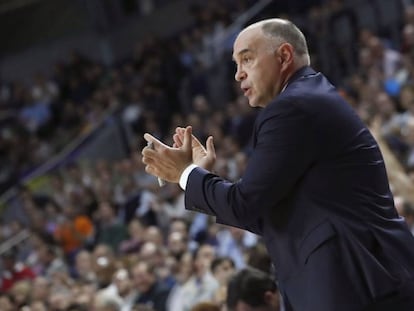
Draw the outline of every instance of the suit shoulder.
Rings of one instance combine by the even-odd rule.
[[[328,114],[332,110],[349,110],[350,106],[346,102],[340,95],[335,87],[328,81],[326,77],[319,73],[318,73],[300,78],[294,81],[289,85],[287,87],[285,91],[281,93],[275,101],[281,106],[289,104],[297,108],[307,114],[313,116],[316,114]]]

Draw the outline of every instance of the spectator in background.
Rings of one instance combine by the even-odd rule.
[[[13,248],[2,254],[1,256],[3,272],[1,277],[0,290],[2,292],[6,292],[13,287],[16,282],[24,280],[31,280],[35,278],[35,274],[30,267],[28,267],[22,262],[18,260],[17,255],[17,249]]]
[[[124,225],[117,219],[115,211],[115,207],[109,201],[104,201],[99,204],[98,211],[98,216],[96,238],[97,243],[101,244],[105,244],[111,247],[113,251],[118,252],[120,244],[128,237],[128,233]]]
[[[100,296],[96,296],[94,300],[93,306],[93,310],[96,311],[120,311],[120,307],[118,303],[114,300],[110,299],[102,298]]]
[[[383,43],[379,37],[373,36],[366,43],[370,53],[370,56],[374,62],[374,66],[378,69],[381,76],[384,80],[394,78],[397,71],[400,67],[402,62],[402,57],[399,52],[388,47]]]
[[[75,255],[77,251],[89,241],[92,237],[94,233],[94,228],[92,223],[90,219],[85,215],[81,214],[78,210],[76,206],[66,205],[63,209],[64,217],[58,225],[57,225],[54,236],[59,245],[63,248],[64,253],[72,264]]]
[[[13,284],[13,285],[10,290],[10,293],[13,300],[15,306],[19,309],[27,305],[30,301],[30,296],[32,287],[30,281],[26,280],[20,280]]]
[[[0,306],[1,306],[3,311],[15,311],[14,303],[10,294],[8,294],[0,293]]]
[[[402,137],[403,141],[406,145],[407,149],[407,151],[404,158],[402,162],[409,168],[413,168],[414,166],[414,116],[410,118],[402,129]]]
[[[117,271],[114,275],[114,283],[116,287],[118,296],[119,297],[120,305],[121,306],[120,311],[130,311],[133,306],[138,293],[133,287],[133,286],[129,271],[123,268]]]
[[[257,243],[257,235],[239,228],[231,227],[227,227],[217,233],[217,253],[221,256],[228,256],[234,261],[235,265],[238,269],[244,268],[246,263],[245,260],[248,249],[253,246]]]
[[[39,73],[34,76],[34,82],[31,90],[31,94],[34,100],[42,102],[46,104],[51,104],[59,95],[60,90],[57,84],[52,80],[48,80],[43,74]]]
[[[93,251],[93,259],[94,271],[97,278],[96,283],[97,287],[101,289],[111,285],[113,275],[116,270],[116,257],[114,252],[110,246],[105,244],[98,244]],[[116,287],[112,284],[113,289]]]
[[[87,282],[95,282],[97,278],[96,274],[94,270],[94,266],[93,257],[91,253],[87,250],[81,250],[76,254],[75,259],[75,264],[72,270],[72,276],[73,276],[75,280]]]
[[[194,273],[183,286],[181,294],[182,296],[181,307],[177,310],[188,311],[197,303],[212,300],[219,286],[218,282],[212,275],[210,270],[211,264],[215,256],[215,250],[211,245],[205,244],[199,247],[194,253]]]
[[[72,302],[72,308],[76,307],[80,309],[74,309],[74,311],[83,311],[83,310],[87,311],[91,309],[93,304],[94,297],[96,296],[96,288],[95,283],[76,283],[78,284],[71,288],[73,293],[74,298]]]
[[[195,305],[191,310],[192,311],[220,311],[220,307],[216,304],[208,302],[203,302]]]
[[[184,286],[193,274],[194,268],[193,256],[190,252],[186,252],[177,260],[177,264],[174,271],[173,276],[176,281],[169,294],[167,301],[167,311],[182,311],[182,303],[186,298],[185,293]]]
[[[41,301],[35,301],[30,303],[30,311],[47,311],[47,306],[45,302]],[[70,311],[69,308],[68,311]]]
[[[140,260],[148,262],[150,262],[154,268],[158,277],[161,277],[158,272],[160,272],[157,270],[164,270],[166,262],[166,250],[164,246],[164,245],[157,246],[154,242],[147,241],[149,242],[145,242],[140,250],[139,255]],[[161,278],[160,281],[162,281]]]
[[[167,242],[167,247],[170,255],[172,255],[176,260],[180,260],[180,259],[188,250],[188,242],[186,236],[179,232],[175,231],[176,232],[172,232],[168,235]]]
[[[229,257],[216,257],[211,264],[211,270],[212,274],[217,281],[219,285],[214,296],[213,301],[219,305],[223,305],[226,299],[227,295],[227,288],[229,280],[233,275],[236,271],[235,262]]]
[[[358,21],[354,10],[347,6],[344,0],[330,0],[327,4],[330,13],[327,21],[329,46],[329,51],[332,56],[328,58],[332,61],[331,67],[333,70],[331,77],[335,83],[340,82],[344,76],[349,76],[355,71],[357,63],[357,49],[355,44],[358,40]]]
[[[155,268],[150,262],[140,261],[132,267],[132,279],[134,289],[138,291],[138,295],[135,301],[135,304],[144,304],[148,306],[153,307],[155,311],[166,311],[166,303],[169,293],[169,289],[164,286],[160,283],[156,274]]]
[[[128,225],[128,234],[129,238],[124,240],[120,245],[120,252],[126,254],[133,253],[139,251],[141,247],[144,242],[144,238],[145,228],[141,221],[137,218],[133,218]]]
[[[68,273],[68,268],[58,249],[53,245],[47,244],[45,243],[40,246],[39,252],[38,250],[39,261],[42,266],[41,274],[49,280],[51,280],[57,276]]]
[[[247,266],[249,266],[255,268],[264,272],[268,274],[272,274],[274,271],[272,270],[273,268],[271,259],[263,242],[264,241],[259,241],[259,242],[248,250],[247,257],[246,262],[247,260]]]
[[[228,285],[227,306],[230,311],[241,311],[245,310],[254,311],[280,311],[280,298],[277,286],[274,280],[267,274],[259,270],[252,268],[247,268],[241,270],[232,277]]]
[[[136,305],[132,307],[131,311],[155,311],[155,309],[149,306],[141,304],[137,305]]]
[[[396,210],[398,210],[400,216],[404,217],[407,224],[410,230],[413,234],[414,236],[414,207],[409,202],[405,201],[403,201],[400,208]]]
[[[47,301],[47,300],[51,286],[51,281],[46,278],[42,276],[38,276],[34,279],[33,283],[31,295],[31,300],[32,302],[41,301]]]

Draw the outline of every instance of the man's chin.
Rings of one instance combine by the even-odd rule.
[[[260,104],[257,100],[249,99],[249,106],[254,108],[258,107],[262,107],[264,106]]]
[[[253,99],[255,98],[249,97],[247,97],[249,105],[249,106],[253,107],[257,107],[257,102]]]

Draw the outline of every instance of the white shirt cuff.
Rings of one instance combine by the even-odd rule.
[[[186,185],[187,185],[188,178],[193,169],[194,169],[199,166],[195,165],[197,164],[189,164],[191,165],[187,166],[183,172],[180,177],[179,183],[180,187],[184,190],[186,189]]]

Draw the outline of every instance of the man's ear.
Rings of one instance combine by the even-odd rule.
[[[281,65],[283,66],[290,65],[293,61],[294,54],[294,50],[293,46],[289,43],[285,42],[286,43],[281,44],[279,48],[279,53],[281,61]]]

